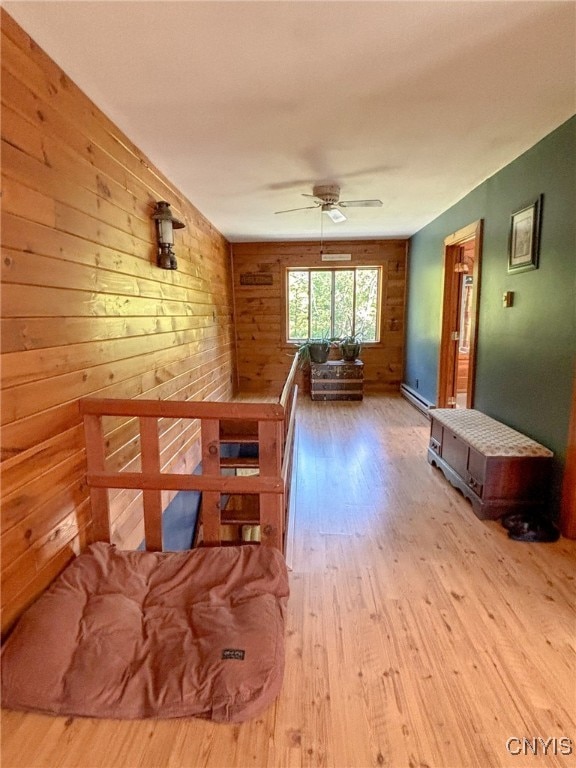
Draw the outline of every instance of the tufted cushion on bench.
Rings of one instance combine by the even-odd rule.
[[[434,409],[432,413],[435,419],[461,438],[478,451],[487,456],[537,456],[550,457],[554,454],[547,448],[526,436],[477,410],[469,409]]]
[[[259,713],[276,698],[281,686],[284,663],[284,615],[289,591],[286,564],[279,550],[261,546],[216,547],[180,552],[120,551],[108,544],[96,543],[77,558],[23,616],[2,649],[2,703],[4,707],[56,714],[125,719],[195,716],[221,721],[239,722]]]

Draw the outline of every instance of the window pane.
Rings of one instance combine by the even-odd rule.
[[[354,295],[354,270],[336,270],[335,275],[334,321],[334,335],[339,337],[352,335],[354,325],[353,321]]]
[[[311,272],[311,295],[310,299],[311,303],[311,338],[319,338],[326,335],[328,336],[332,335],[331,328],[331,297],[332,279],[331,272],[326,270]]]
[[[364,341],[376,341],[378,332],[378,269],[358,269],[356,275],[356,305],[355,332],[361,334]]]
[[[290,269],[287,274],[288,322],[288,340],[295,341],[325,336],[343,336],[351,334],[361,334],[364,341],[373,343],[379,339],[379,290],[380,268],[359,267],[339,269]]]
[[[288,322],[289,330],[288,335],[289,339],[307,339],[309,335],[308,321],[309,315],[309,300],[308,271],[290,271],[288,274]]]

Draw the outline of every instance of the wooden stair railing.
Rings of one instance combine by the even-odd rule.
[[[284,538],[289,500],[297,392],[295,381],[297,362],[295,358],[278,403],[137,400],[88,398],[80,400],[80,411],[84,418],[87,462],[87,483],[90,489],[94,540],[111,541],[109,489],[138,489],[142,491],[146,549],[154,551],[162,551],[162,490],[198,491],[202,493],[203,544],[216,545],[221,543],[221,507],[223,495],[257,496],[262,544],[284,550]],[[202,474],[181,474],[162,471],[158,421],[165,418],[199,420]],[[105,437],[101,421],[105,415],[137,419],[140,441],[141,471],[106,470]],[[224,442],[257,443],[257,459],[221,457],[221,447]],[[222,470],[249,466],[258,470],[258,474],[243,476],[223,474]]]

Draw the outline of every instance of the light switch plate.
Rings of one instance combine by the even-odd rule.
[[[514,292],[510,291],[508,291],[503,293],[502,301],[503,307],[507,308],[513,306],[513,302]]]

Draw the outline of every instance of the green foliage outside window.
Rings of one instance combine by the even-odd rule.
[[[289,339],[305,339],[309,337],[309,326],[308,322],[309,316],[309,287],[308,272],[300,271],[290,271],[288,274],[288,315]]]
[[[288,341],[300,341],[310,338],[360,336],[365,343],[378,341],[378,328],[380,283],[380,267],[359,267],[351,269],[288,269]]]

